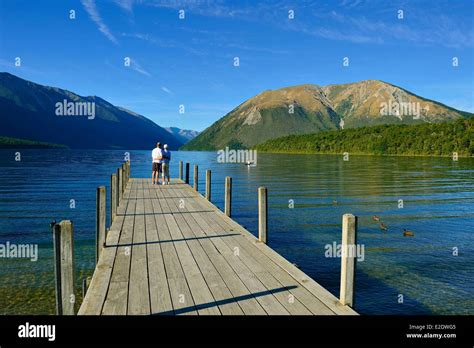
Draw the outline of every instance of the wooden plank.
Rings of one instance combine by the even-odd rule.
[[[170,207],[163,201],[163,188],[168,186],[159,186],[152,189],[154,196],[161,199],[153,200],[153,208],[155,212],[155,220],[159,239],[161,243],[162,252],[166,270],[170,293],[175,314],[197,315],[195,304],[189,286],[187,282],[175,248],[171,241],[171,237],[165,217],[166,213],[170,213]]]
[[[101,314],[103,306],[107,293],[114,263],[118,243],[122,226],[124,219],[124,215],[127,208],[127,202],[117,209],[117,215],[107,236],[106,245],[96,267],[87,293],[79,310],[78,314],[98,315]],[[127,191],[125,197],[127,198],[131,191]]]
[[[261,304],[268,314],[287,314],[289,313],[285,307],[286,302],[282,303],[278,300],[282,294],[286,294],[287,292],[285,288],[280,286],[274,288],[272,283],[268,288],[253,271],[252,267],[257,267],[257,264],[247,265],[244,261],[245,257],[240,254],[236,255],[234,246],[226,244],[228,237],[224,237],[222,238],[212,238],[212,241],[218,249],[221,254],[228,257],[230,261],[230,265],[246,285],[250,292],[256,294],[260,294],[256,298]],[[217,235],[217,232],[222,230],[218,228],[215,230],[215,225],[209,225],[202,219],[203,213],[191,213],[191,214],[199,225],[203,226],[208,233],[208,235]],[[191,201],[188,205],[187,209],[193,210],[199,210],[199,207],[195,206],[195,205],[198,200],[197,198]],[[208,214],[213,214],[212,212]]]
[[[221,220],[225,221],[234,231],[238,231],[257,247],[263,254],[267,256],[269,260],[275,263],[291,275],[297,282],[301,284],[324,303],[332,311],[337,314],[344,315],[358,315],[355,311],[348,306],[340,304],[339,300],[327,290],[289,262],[289,261],[261,242],[245,229],[236,222],[228,217],[216,208],[215,213],[221,217]],[[201,208],[206,209],[210,208],[210,204],[205,200],[201,200],[200,203],[202,204]]]
[[[152,201],[153,196],[151,192],[155,188],[147,181],[144,182],[144,203],[147,256],[148,267],[149,287],[150,304],[151,308],[151,314],[165,313],[172,314],[174,313],[167,276],[157,229]]]
[[[165,217],[169,230],[171,239],[176,240],[173,244],[175,248],[192,295],[199,314],[211,314],[215,315],[220,314],[220,312],[199,268],[188,246],[184,240],[181,232],[175,220],[174,215],[166,214]],[[164,200],[162,203],[167,205],[172,211],[175,198],[173,198],[174,192],[168,187],[162,190],[164,194],[167,190],[169,198]]]
[[[285,272],[277,267],[270,267],[265,258],[259,258],[260,252],[255,253],[255,249],[241,236],[234,236],[236,237],[226,238],[225,241],[229,247],[235,248],[239,248],[240,257],[243,261],[255,274],[258,278],[269,290],[276,289],[285,289],[285,291],[277,291],[274,295],[290,314],[312,314],[315,308],[314,303],[318,303],[317,310],[317,314],[335,314],[309,293],[305,293],[302,289],[302,286],[289,277]],[[215,225],[225,230],[225,226],[217,224],[218,219],[210,213],[206,213],[210,226]]]
[[[107,237],[107,247],[103,250],[90,285],[78,314],[225,314],[358,314],[349,307],[342,305],[337,298],[222,212],[191,187],[180,180],[172,180],[172,186],[151,186],[147,179],[130,179],[130,185],[126,185],[122,204],[117,208],[117,214]]]
[[[151,313],[149,290],[147,262],[146,237],[145,232],[144,187],[144,180],[140,180],[137,185],[136,205],[135,214],[135,219],[133,229],[133,237],[132,242],[129,288],[127,314],[134,315],[143,315]]]
[[[240,315],[244,314],[238,303],[234,299],[234,297],[223,279],[198,240],[195,236],[192,230],[195,225],[191,224],[191,225],[186,221],[185,214],[174,214],[176,222],[182,234],[181,236],[186,242],[210,290],[221,313],[225,315]],[[176,204],[176,199],[170,199],[167,204]],[[179,209],[176,205],[175,208]]]
[[[185,241],[182,240],[182,235],[176,222],[174,216],[170,214],[166,214],[165,219],[168,225],[170,233],[170,237],[175,240],[181,240],[173,243],[175,248],[192,295],[199,314],[206,314],[219,315],[220,313],[210,290],[188,246]]]
[[[132,250],[131,244],[133,240],[133,234],[136,205],[137,185],[137,181],[132,181],[130,191],[127,208],[120,233],[120,237],[117,246],[116,254],[109,287],[103,308],[102,314],[123,315],[127,314],[128,293],[128,289],[130,269],[130,265]]]
[[[266,314],[266,312],[250,292],[249,290],[231,267],[229,263],[214,245],[210,238],[206,233],[196,222],[192,215],[193,214],[183,214],[184,219],[187,221],[189,226],[193,226],[192,231],[204,250],[226,284],[237,302],[246,315],[259,315]]]
[[[260,267],[264,267],[265,271],[263,273],[258,266],[252,265],[250,266],[257,272],[257,276],[261,279],[266,279],[267,285],[275,281],[268,276],[270,275],[282,286],[290,289],[285,294],[287,298],[280,298],[281,301],[285,301],[292,304],[295,303],[297,304],[287,308],[294,314],[302,314],[308,311],[314,314],[323,315],[332,315],[335,313],[327,307],[324,303],[307,290],[284,270],[273,262],[269,262],[268,258],[250,243],[245,238],[234,238],[230,243],[240,248],[243,260],[247,260],[253,259],[259,262]],[[223,229],[229,228],[215,216],[210,216],[209,223],[215,224]],[[297,303],[301,303],[305,308],[301,308]],[[272,286],[278,286],[277,283]],[[230,228],[230,232],[234,229]]]
[[[279,282],[265,267],[265,265],[261,264],[242,248],[243,245],[235,242],[240,239],[240,243],[245,243],[245,239],[229,231],[228,237],[221,239],[233,252],[238,251],[238,259],[242,261],[242,264],[246,266],[246,269],[240,268],[236,270],[239,275],[243,272],[252,272],[254,277],[259,280],[266,289],[260,289],[259,293],[263,292],[273,296],[278,300],[279,304],[270,309],[269,314],[285,314],[282,308],[289,313],[296,314],[311,314],[311,312],[303,306],[295,296],[290,291],[294,286]],[[216,222],[206,219],[214,213],[205,213],[201,214],[191,214],[199,225],[203,226],[209,234],[218,230],[221,234],[227,233]],[[235,263],[236,257],[234,257],[232,262]],[[265,302],[261,305],[265,306]],[[267,302],[268,300],[264,298]],[[272,311],[277,311],[276,313]]]

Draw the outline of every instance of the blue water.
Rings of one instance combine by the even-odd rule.
[[[269,191],[269,245],[337,296],[339,291],[340,259],[325,257],[325,244],[340,243],[342,213],[353,213],[359,217],[358,243],[365,246],[365,260],[357,263],[355,309],[363,314],[474,314],[474,159],[461,158],[456,162],[446,158],[351,156],[349,161],[343,161],[342,156],[326,155],[304,155],[258,154],[258,166],[250,168],[240,164],[222,164],[217,162],[217,154],[210,152],[174,152],[170,175],[177,177],[179,159],[191,163],[191,182],[193,163],[200,167],[200,191],[204,191],[204,171],[211,168],[213,203],[223,209],[224,176],[233,177],[233,218],[253,233],[257,232],[257,188],[263,184]],[[124,151],[68,150],[0,150],[0,243],[39,243],[39,259],[35,262],[23,259],[0,259],[0,314],[31,314],[54,313],[54,274],[52,254],[52,235],[49,224],[52,220],[70,219],[74,221],[77,285],[79,298],[81,279],[92,274],[94,265],[95,207],[95,188],[101,185],[109,186],[110,175],[124,160]],[[131,151],[132,177],[150,176],[149,151]],[[372,215],[378,215],[389,228],[386,232],[380,230],[378,222],[373,221]],[[403,237],[403,228],[414,231],[415,237]],[[15,161],[16,151],[21,151],[21,161]],[[398,199],[403,199],[403,208],[398,207]],[[458,256],[453,255],[453,248],[458,248]],[[75,200],[75,208],[71,208],[71,200]],[[290,208],[290,200],[294,201],[294,208]]]

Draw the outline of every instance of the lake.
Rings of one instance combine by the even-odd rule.
[[[340,155],[309,155],[259,154],[256,168],[238,164],[218,164],[216,152],[173,152],[171,175],[177,177],[179,161],[190,162],[191,166],[198,163],[200,171],[200,192],[204,191],[205,169],[212,169],[212,202],[223,210],[224,176],[233,177],[233,218],[256,236],[257,232],[257,190],[260,185],[268,187],[269,217],[269,245],[338,297],[339,293],[340,258],[325,257],[325,246],[341,240],[341,220],[344,212],[359,216],[358,243],[364,246],[364,260],[357,263],[355,309],[362,314],[474,314],[474,158],[464,158],[454,161],[449,158],[352,156],[346,162]],[[49,225],[52,220],[70,219],[74,221],[77,289],[79,295],[82,278],[92,274],[94,266],[95,212],[95,188],[101,185],[109,185],[111,173],[124,161],[124,151],[92,150],[0,150],[0,243],[39,244],[39,260],[0,258],[0,314],[55,314],[52,233]],[[147,177],[151,175],[150,151],[130,151],[133,177]],[[378,215],[387,227],[387,231],[382,231],[373,215]],[[403,237],[403,228],[414,232],[414,237]],[[21,154],[21,161],[14,160],[17,151]]]

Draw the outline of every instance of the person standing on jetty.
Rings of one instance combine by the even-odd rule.
[[[162,184],[165,185],[169,185],[170,183],[169,165],[171,158],[171,153],[168,149],[168,145],[166,143],[163,148],[162,155]]]
[[[152,184],[154,185],[156,180],[157,185],[158,183],[159,185],[159,180],[161,169],[162,154],[161,145],[159,141],[156,146],[157,147],[152,150]]]

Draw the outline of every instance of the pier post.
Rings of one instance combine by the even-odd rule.
[[[342,253],[341,258],[341,269],[340,292],[340,304],[352,307],[354,306],[354,293],[355,271],[356,236],[357,230],[357,217],[351,214],[344,214],[342,222],[342,242],[341,249]]]
[[[126,162],[127,174],[127,185],[131,176],[131,162],[129,161]]]
[[[89,276],[85,278],[83,278],[82,285],[82,295],[83,299],[85,298],[87,291],[91,281],[91,277]]]
[[[267,240],[268,232],[268,224],[267,215],[268,211],[267,198],[267,187],[258,187],[258,212],[259,240],[267,245],[268,238]]]
[[[119,167],[117,170],[117,206],[120,206],[120,204],[122,196],[122,186],[123,186],[122,182],[123,178],[123,174],[122,167]]]
[[[179,179],[182,180],[183,180],[183,161],[179,161]]]
[[[68,220],[64,220],[57,224],[52,224],[54,245],[55,265],[55,269],[56,307],[56,311],[57,315],[74,315],[75,294],[74,287],[74,249],[73,226],[72,222]]]
[[[127,173],[128,169],[127,166],[127,162],[125,162],[122,164],[123,172],[123,184],[124,188],[126,187],[127,183]]]
[[[189,163],[186,163],[185,178],[185,183],[188,184],[189,184]]]
[[[122,196],[125,191],[126,185],[126,167],[125,162],[124,165],[123,163],[121,167],[122,169]]]
[[[197,191],[198,191],[198,165],[194,165],[194,178],[193,182],[194,190]]]
[[[117,182],[117,177],[116,173],[111,175],[110,192],[110,224],[111,222],[111,225],[115,218],[117,209],[117,195],[116,191],[117,189],[117,185],[116,180]]]
[[[105,186],[101,186],[97,188],[96,195],[96,263],[98,262],[100,254],[103,248],[105,242],[106,226],[106,190]]]
[[[230,217],[231,215],[231,209],[232,189],[232,178],[228,176],[225,179],[225,214]]]
[[[211,201],[211,170],[206,170],[206,183],[205,196],[208,201]]]

